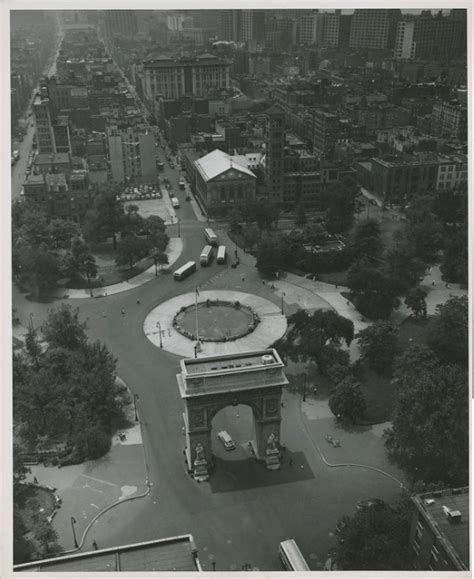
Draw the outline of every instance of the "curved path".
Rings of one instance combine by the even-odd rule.
[[[256,295],[233,291],[201,291],[198,299],[199,303],[204,302],[208,299],[232,302],[238,301],[242,304],[251,308],[260,318],[260,322],[252,333],[234,341],[224,342],[203,342],[200,355],[209,356],[227,354],[235,354],[241,352],[268,347],[284,335],[287,328],[287,321],[280,308],[273,303]],[[155,346],[160,347],[159,324],[162,334],[161,338],[162,348],[167,351],[182,356],[193,357],[195,342],[182,335],[173,327],[173,318],[181,307],[195,304],[195,293],[188,293],[176,297],[160,304],[149,313],[144,322],[144,332],[147,337]]]

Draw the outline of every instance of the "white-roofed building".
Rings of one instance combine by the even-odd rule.
[[[250,203],[255,200],[257,177],[246,165],[242,164],[235,158],[220,150],[217,149],[194,162],[195,168],[195,190],[207,212],[212,215],[224,215],[232,208]]]

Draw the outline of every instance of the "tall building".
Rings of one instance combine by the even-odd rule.
[[[355,49],[363,48],[376,49],[385,49],[392,48],[395,40],[396,25],[401,14],[400,10],[390,9],[356,9],[352,17],[349,43],[349,47]]]
[[[337,47],[339,44],[340,16],[340,10],[336,10],[335,12],[327,12],[323,13],[323,35],[322,46],[327,47]]]
[[[323,36],[323,14],[318,11],[320,10],[314,10],[308,13],[306,11],[298,16],[297,27],[298,25],[298,43],[306,45],[321,45]]]
[[[284,158],[285,136],[285,113],[280,107],[275,105],[266,111],[265,144],[266,144],[265,167],[265,183],[269,200],[276,203],[281,203],[283,199],[284,185]]]
[[[419,16],[405,16],[399,21],[396,36],[394,54],[394,59],[412,60],[418,58],[423,59],[452,58],[466,53],[466,35],[467,23],[462,14],[456,13],[445,16],[441,14],[433,16],[431,12],[426,12]]]
[[[50,105],[50,100],[45,87],[43,87],[40,92],[35,95],[33,102],[33,113],[38,151],[40,153],[54,153],[56,152],[53,126]]]
[[[119,9],[117,10],[104,10],[104,24],[106,36],[111,37],[115,35],[126,36],[132,37],[137,35],[137,22],[135,12],[134,10],[123,10]]]
[[[449,489],[416,495],[412,498],[415,508],[411,526],[410,542],[416,570],[445,571],[467,571],[469,567],[469,487],[464,488]]]
[[[233,10],[225,9],[223,10],[219,10],[218,17],[218,34],[220,40],[237,41],[241,39],[241,10]]]
[[[265,12],[262,10],[241,10],[241,39],[244,41],[256,40],[261,41],[265,39]]]
[[[107,129],[107,137],[112,178],[113,182],[122,183],[128,181],[138,183],[150,183],[155,182],[157,177],[155,136],[150,132],[138,132],[130,127],[125,130],[119,129],[115,126],[112,126]]]
[[[230,84],[229,72],[231,64],[208,53],[194,58],[183,58],[179,60],[174,60],[168,57],[161,57],[143,62],[144,76],[144,97],[154,102],[156,95],[161,95],[165,98],[179,98],[184,96],[205,97],[215,89],[219,90],[229,88]]]

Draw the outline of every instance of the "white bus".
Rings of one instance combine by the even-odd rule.
[[[217,246],[218,245],[217,241],[217,237],[213,230],[208,228],[207,228],[205,229],[204,230],[204,236],[208,243],[213,246]]]
[[[185,264],[176,270],[173,274],[175,280],[182,280],[195,271],[196,271],[196,264],[194,261],[190,261]]]
[[[203,249],[200,256],[200,264],[203,266],[209,265],[212,260],[213,255],[212,250],[212,246],[210,245],[206,245]]]
[[[226,246],[222,245],[221,244],[218,248],[217,259],[217,263],[220,264],[224,264],[226,260]]]
[[[292,538],[281,542],[279,545],[279,557],[285,569],[291,571],[309,571],[310,569],[296,543]]]
[[[172,197],[171,200],[173,208],[178,209],[176,208],[180,208],[180,204],[178,198],[174,197]]]

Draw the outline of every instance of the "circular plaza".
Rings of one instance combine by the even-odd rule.
[[[229,354],[268,347],[284,335],[287,328],[287,321],[279,307],[270,301],[255,295],[240,292],[239,291],[201,291],[197,299],[196,309],[196,295],[192,293],[183,294],[165,302],[154,308],[147,316],[144,323],[144,332],[148,339],[157,347],[180,356],[193,357],[195,353],[195,347],[199,337],[200,349],[199,356],[207,356]]]

